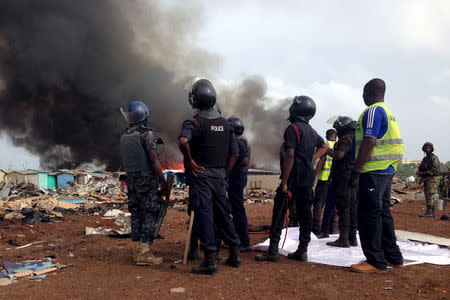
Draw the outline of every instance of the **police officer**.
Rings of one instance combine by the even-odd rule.
[[[396,243],[394,224],[390,209],[391,185],[392,179],[403,156],[404,148],[399,126],[393,114],[384,102],[384,98],[386,86],[383,80],[376,78],[371,80],[364,86],[363,95],[364,103],[368,106],[361,115],[358,121],[355,134],[356,142],[356,147],[355,151],[356,157],[355,165],[350,180],[350,186],[357,186],[359,177],[358,198],[358,227],[361,246],[367,261],[351,266],[351,270],[356,272],[371,273],[386,270],[388,264],[400,267],[403,263],[403,257]]]
[[[189,182],[189,190],[190,208],[195,212],[194,229],[201,243],[201,247],[204,251],[204,261],[200,266],[192,269],[194,274],[214,274],[218,272],[215,260],[218,249],[216,244],[215,225],[221,238],[229,247],[230,254],[225,264],[238,268],[240,264],[239,253],[239,239],[237,235],[230,215],[231,211],[226,194],[226,175],[230,173],[238,157],[239,149],[231,127],[226,119],[222,117],[215,107],[216,99],[216,92],[211,82],[205,79],[200,79],[195,81],[189,91],[189,101],[193,108],[197,110],[196,115],[183,123],[179,139],[179,146],[184,158],[184,162]]]
[[[127,106],[126,110],[121,109],[122,113],[129,125],[125,132],[120,139],[120,147],[124,170],[125,168],[128,193],[128,207],[131,214],[131,238],[136,244],[135,260],[137,265],[153,265],[162,263],[163,259],[160,257],[155,257],[150,250],[154,238],[159,209],[158,184],[162,187],[160,192],[164,193],[167,188],[166,184],[157,155],[155,137],[151,129],[146,126],[149,120],[149,111],[147,107],[144,103],[138,101],[134,101]]]
[[[354,165],[354,154],[352,151],[355,139],[355,132],[356,122],[349,117],[343,116],[339,116],[333,125],[337,132],[339,138],[338,142],[334,145],[333,157],[333,161],[331,169],[331,184],[329,192],[333,194],[333,198],[336,205],[338,216],[339,238],[335,241],[331,242],[327,242],[327,245],[347,248],[351,246],[357,246],[356,232],[357,230],[357,215],[356,188],[349,186],[349,180],[351,176]]]
[[[421,217],[431,218],[435,217],[435,207],[439,196],[438,194],[436,177],[439,175],[440,167],[440,163],[438,157],[434,153],[434,147],[431,142],[427,142],[422,146],[422,151],[426,154],[418,168],[417,175],[421,177],[424,185],[424,190],[427,206],[427,210],[424,214],[418,215]]]
[[[233,221],[235,228],[240,240],[240,248],[241,252],[246,252],[250,251],[250,242],[248,234],[248,222],[244,206],[244,199],[243,195],[244,189],[247,184],[247,179],[250,157],[250,147],[247,140],[243,135],[245,129],[243,121],[236,117],[229,117],[228,121],[233,130],[234,133],[237,138],[237,142],[239,149],[239,156],[229,176],[228,196],[232,211]]]
[[[317,175],[317,183],[315,189],[315,196],[313,208],[313,232],[317,235],[321,232],[320,229],[322,211],[326,202],[329,185],[329,178],[331,170],[332,164],[332,156],[326,155],[321,157],[319,162],[316,168],[317,171],[320,170]],[[337,135],[335,129],[328,129],[326,132],[326,140],[331,152],[334,147],[336,140]]]
[[[328,146],[324,141],[309,124],[309,120],[315,115],[316,109],[316,105],[312,98],[305,96],[296,96],[289,110],[289,120],[291,124],[286,129],[284,133],[284,145],[286,154],[283,161],[280,187],[277,194],[283,193],[286,197],[275,197],[273,210],[271,230],[269,235],[270,243],[268,250],[264,254],[255,256],[256,261],[279,261],[278,246],[287,205],[285,203],[286,199],[290,200],[288,195],[293,194],[292,200],[296,202],[297,213],[300,223],[299,243],[298,248],[295,252],[288,255],[288,258],[303,261],[307,261],[307,249],[310,239],[312,228],[312,218],[311,207],[314,201],[312,186],[315,178],[314,170],[312,161],[324,155],[328,150]]]

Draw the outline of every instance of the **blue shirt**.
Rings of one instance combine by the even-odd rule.
[[[362,120],[363,128],[363,133],[364,137],[371,137],[377,139],[381,139],[386,133],[388,129],[388,120],[387,115],[385,111],[382,107],[378,106],[373,106],[367,110],[364,115]],[[395,168],[390,165],[387,169],[381,170],[372,171],[369,173],[386,174],[392,174],[396,172]]]

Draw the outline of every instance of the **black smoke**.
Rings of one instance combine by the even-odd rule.
[[[261,76],[255,75],[246,77],[236,85],[230,84],[221,87],[220,97],[223,104],[225,115],[233,115],[237,116],[243,120],[247,131],[243,134],[248,136],[251,143],[252,153],[252,161],[253,167],[266,169],[279,170],[279,164],[278,157],[280,146],[283,140],[283,133],[285,128],[288,124],[286,120],[288,116],[288,110],[293,98],[277,99],[270,98],[267,94],[267,83]]]
[[[182,119],[190,114],[182,84],[178,84],[179,79],[188,74],[214,72],[221,62],[218,57],[191,46],[191,42],[199,28],[198,17],[193,18],[193,12],[186,7],[164,7],[156,1],[88,0],[0,0],[0,82],[3,87],[0,93],[0,131],[10,137],[14,145],[24,147],[40,157],[42,167],[52,169],[90,162],[106,165],[108,169],[116,169],[120,164],[118,149],[118,140],[126,125],[118,109],[133,100],[141,100],[149,106],[153,125],[170,141],[175,141]]]
[[[0,122],[0,132],[6,134],[16,146],[23,147],[40,157],[42,168],[53,169],[91,163],[104,165],[111,170],[117,169],[121,163],[118,148],[118,140],[126,125],[118,109],[130,101],[139,100],[147,104],[151,112],[151,126],[166,139],[166,159],[180,159],[180,153],[175,145],[181,122],[192,114],[184,90],[184,78],[193,75],[202,75],[213,79],[221,64],[220,57],[193,46],[196,35],[200,31],[202,23],[201,8],[189,3],[168,7],[162,1],[142,0],[76,0],[0,0]],[[277,169],[277,155],[287,117],[288,98],[277,101],[268,97],[266,82],[260,76],[249,76],[237,85],[217,86],[225,116],[236,115],[244,120],[252,146],[254,167]]]

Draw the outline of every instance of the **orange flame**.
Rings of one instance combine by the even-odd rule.
[[[160,157],[160,161],[161,165],[163,171],[168,170],[184,170],[184,166],[183,162],[176,160],[171,160],[165,157]]]

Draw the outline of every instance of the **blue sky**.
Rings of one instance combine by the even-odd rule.
[[[406,147],[405,158],[422,158],[421,145],[426,141],[433,142],[438,156],[444,161],[450,160],[450,142],[447,138],[450,127],[450,1],[299,1],[252,1],[248,0],[223,2],[200,0],[182,4],[191,6],[192,17],[200,19],[197,33],[191,37],[194,44],[220,57],[221,65],[213,77],[214,82],[225,84],[241,81],[246,75],[261,75],[267,82],[269,95],[276,99],[302,94],[310,95],[317,101],[318,113],[311,123],[322,135],[328,127],[326,120],[333,115],[348,115],[356,119],[364,107],[361,96],[363,84],[374,77],[383,78],[387,84],[386,101],[399,120]],[[11,164],[13,168],[38,167],[40,160],[25,150],[14,148],[3,135],[0,139],[0,168],[6,168]],[[173,0],[171,4],[183,1]]]

